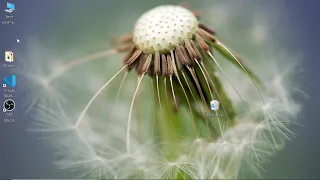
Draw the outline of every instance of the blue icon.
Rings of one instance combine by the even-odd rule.
[[[10,87],[15,87],[16,85],[16,76],[14,75],[12,75],[8,77],[3,79],[4,80],[3,85],[3,87],[7,87],[8,84]]]
[[[7,9],[3,10],[6,12],[11,13],[15,10],[15,4],[11,3],[8,3],[7,1]]]
[[[210,104],[211,110],[218,111],[219,110],[219,106],[220,102],[216,100],[212,100],[211,102],[210,100]]]

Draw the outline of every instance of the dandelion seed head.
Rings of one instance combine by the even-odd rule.
[[[77,76],[65,77],[65,73],[82,63],[91,61],[98,54],[101,59],[101,52],[92,57],[70,62],[65,68],[61,64],[51,66],[49,75],[35,80],[44,92],[56,92],[60,84],[71,84],[75,82],[74,77],[84,80],[87,85],[79,96],[66,96],[68,106],[77,106],[71,103],[76,102],[83,110],[76,109],[42,105],[36,119],[32,130],[52,134],[52,144],[57,151],[58,160],[57,165],[62,168],[81,170],[79,177],[85,177],[90,174],[94,177],[128,179],[153,179],[173,179],[190,177],[196,179],[237,178],[240,168],[246,164],[255,172],[261,169],[260,163],[268,162],[266,158],[282,148],[286,139],[291,139],[295,134],[285,127],[293,122],[289,119],[300,110],[291,95],[291,84],[286,84],[292,76],[290,68],[286,73],[272,71],[266,68],[270,66],[271,62],[284,63],[278,60],[272,61],[268,58],[257,65],[247,66],[256,71],[266,87],[263,92],[264,103],[262,103],[251,80],[243,70],[229,65],[220,69],[219,63],[229,62],[219,56],[219,52],[214,50],[212,44],[218,45],[220,41],[215,38],[215,31],[198,21],[194,12],[179,6],[159,6],[143,14],[137,21],[133,31],[125,41],[120,41],[120,45],[129,46],[133,49],[126,49],[127,55],[124,59],[124,67],[107,82],[101,74],[106,72],[94,72],[99,68],[89,68],[88,75],[74,71]],[[224,116],[218,123],[210,122],[213,134],[211,138],[211,127],[205,128],[207,98],[211,94],[205,91],[211,91],[215,95],[222,95],[221,105],[226,102],[226,110],[236,115],[226,123],[228,117]],[[217,25],[229,26],[234,11],[229,11],[226,6],[216,6],[213,13],[220,18],[212,18]],[[258,43],[268,39],[265,27],[258,23],[245,34]],[[192,115],[196,115],[200,126],[193,128],[201,132],[190,137]],[[114,85],[120,73],[124,73],[123,90]],[[179,115],[174,121],[168,119],[166,111]],[[166,125],[166,121],[176,123],[180,121],[184,123],[177,125],[182,129],[175,132],[176,124]],[[75,86],[60,86],[67,91],[77,92]],[[152,80],[151,87],[142,77],[147,74]],[[137,72],[139,79],[129,73],[134,67]],[[155,98],[152,107],[151,104],[153,99],[149,93],[152,89]],[[210,59],[202,54],[211,55],[211,51],[215,56]],[[153,105],[155,117],[149,116]],[[218,93],[209,88],[217,85]],[[184,113],[188,104],[191,114]],[[176,144],[171,147],[171,136]],[[196,98],[192,97],[192,92],[196,92]],[[244,65],[251,62],[244,59]],[[149,140],[154,142],[149,144],[144,142]],[[200,97],[204,90],[205,98]],[[241,42],[235,36],[233,40]],[[181,112],[185,115],[180,119]],[[173,111],[176,105],[178,111]],[[107,64],[112,68],[113,63]],[[186,82],[190,82],[191,89]],[[286,56],[278,59],[287,59]],[[221,86],[216,79],[221,81]],[[237,64],[236,60],[230,60]],[[210,62],[213,66],[210,70]]]
[[[150,10],[144,14],[138,19],[134,29],[133,36],[133,40],[137,47],[147,54],[151,54],[155,52],[165,53],[173,50],[176,44],[180,44],[187,40],[191,39],[195,34],[198,27],[198,21],[191,11],[180,6],[174,6],[168,5],[166,6],[159,6],[154,8]]]

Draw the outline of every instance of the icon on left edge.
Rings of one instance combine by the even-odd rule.
[[[5,61],[8,62],[13,62],[14,60],[14,55],[12,51],[5,51]]]
[[[11,13],[15,10],[15,4],[7,2],[7,9],[3,10],[6,12]]]
[[[12,111],[14,110],[15,106],[15,102],[13,100],[9,99],[8,99],[4,102],[3,107],[3,112]]]
[[[7,87],[8,84],[10,87],[15,87],[16,85],[16,76],[15,75],[11,75],[8,77],[3,78],[3,87]]]

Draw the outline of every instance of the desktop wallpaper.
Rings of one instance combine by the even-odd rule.
[[[233,178],[246,179],[252,178],[275,179],[319,179],[319,160],[320,142],[318,138],[320,125],[318,111],[320,98],[318,46],[320,26],[318,9],[320,2],[316,0],[269,0],[204,0],[198,1],[148,0],[128,1],[96,0],[92,1],[84,0],[11,0],[15,5],[15,10],[11,13],[14,24],[8,25],[1,24],[1,51],[14,51],[14,68],[1,67],[0,72],[1,77],[7,77],[11,74],[16,74],[17,84],[13,96],[16,106],[14,112],[14,122],[0,122],[0,179],[14,179],[131,178],[177,179],[182,178],[204,179],[208,178],[215,179]],[[220,80],[219,91],[228,107],[224,112],[220,103],[220,111],[209,110],[204,116],[213,121],[215,112],[232,116],[235,120],[233,126],[216,120],[212,127],[222,131],[219,138],[207,139],[211,134],[204,121],[198,121],[194,128],[192,115],[205,109],[201,102],[200,96],[190,107],[177,80],[173,81],[177,99],[171,95],[171,88],[163,88],[163,78],[160,77],[160,87],[156,87],[156,79],[145,75],[139,86],[138,95],[133,99],[139,81],[135,68],[127,74],[122,70],[116,78],[112,78],[123,66],[123,59],[126,53],[119,53],[114,49],[120,46],[119,40],[121,36],[133,31],[137,19],[148,10],[161,5],[178,5],[182,3],[189,9],[199,12],[201,22],[214,29],[219,40],[225,45],[240,56],[248,71],[243,71],[233,56],[220,46],[220,51],[213,49],[213,55],[222,67],[215,66],[209,76]],[[253,77],[257,77],[265,87],[264,97],[267,104],[263,105],[256,87],[246,73]],[[87,109],[86,105],[95,94],[111,77],[112,80]],[[2,22],[8,13],[1,10]],[[7,1],[1,1],[1,8],[5,9]],[[225,122],[230,118],[222,115],[221,120]],[[194,136],[199,128],[201,138]],[[176,101],[182,104],[179,108],[174,107]],[[192,93],[186,93],[189,99],[193,100]],[[267,114],[272,116],[269,121],[264,119]],[[210,82],[200,79],[203,86]],[[208,89],[204,88],[206,95],[210,96]],[[1,95],[1,102],[8,99]],[[166,101],[165,89],[169,95]],[[166,85],[170,87],[169,77]],[[196,73],[202,74],[199,68]],[[160,98],[162,108],[158,104]],[[128,130],[128,115],[130,122]],[[131,103],[133,108],[130,115]]]

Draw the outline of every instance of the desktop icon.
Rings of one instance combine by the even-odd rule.
[[[219,110],[219,106],[220,102],[216,100],[212,100],[211,102],[210,100],[210,104],[211,110],[218,111]]]
[[[6,12],[11,13],[15,10],[15,4],[7,2],[7,9],[3,10]]]
[[[9,99],[8,99],[4,102],[3,107],[3,112],[12,111],[14,110],[15,106],[15,102],[13,100]]]
[[[5,51],[5,61],[8,62],[13,62],[14,58],[14,55],[12,51]]]
[[[16,85],[16,76],[14,75],[10,75],[9,77],[5,78],[3,78],[3,87],[7,87],[8,84],[10,87],[15,87]]]

